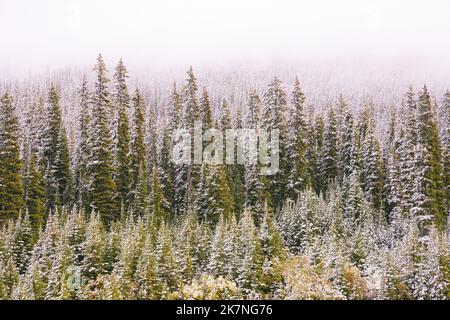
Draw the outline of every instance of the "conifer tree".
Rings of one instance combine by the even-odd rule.
[[[32,153],[27,174],[25,181],[25,199],[26,207],[28,211],[32,227],[36,231],[40,230],[44,224],[45,220],[45,201],[46,197],[45,194],[43,174],[37,163],[36,157],[34,153]]]
[[[168,109],[168,114],[167,114],[169,121],[168,120],[168,125],[170,133],[171,134],[172,132],[180,127],[181,123],[180,119],[182,110],[181,100],[181,96],[176,87],[176,83],[174,83],[173,86],[169,100]]]
[[[280,286],[282,281],[283,281],[280,266],[285,257],[285,251],[282,237],[270,210],[266,210],[260,229],[260,233],[259,237],[261,242],[261,250],[263,259],[264,259],[262,271],[262,279],[261,286],[264,293],[272,293]]]
[[[244,164],[236,163],[233,165],[227,166],[228,171],[227,175],[228,179],[228,184],[230,188],[231,194],[233,198],[233,210],[235,214],[239,215],[243,211],[245,200],[245,168]],[[234,117],[233,125],[233,129],[238,130],[243,130],[243,121],[241,112],[241,108],[238,108]],[[236,142],[241,143],[245,142],[243,137],[239,136],[235,136]],[[237,161],[238,155],[238,151],[236,147],[234,157],[235,161]]]
[[[130,132],[128,116],[128,110],[130,106],[130,98],[126,81],[128,74],[127,70],[123,63],[122,59],[120,59],[116,67],[114,76],[115,84],[115,94],[114,92],[115,105],[117,109],[117,127],[115,131],[116,136],[114,141],[115,145],[115,171],[114,178],[118,194],[118,202],[126,207],[128,206],[128,199],[131,180],[130,161]]]
[[[424,194],[428,199],[426,205],[426,209],[434,218],[438,227],[443,231],[447,224],[448,208],[444,208],[444,196],[445,198],[444,183],[442,174],[441,151],[441,147],[439,137],[439,133],[436,121],[433,112],[430,97],[427,89],[425,86],[420,93],[417,109],[417,117],[418,143],[426,148],[425,163],[424,162],[425,170],[423,180],[419,182],[422,185]]]
[[[218,222],[219,217],[222,216],[228,220],[231,218],[233,208],[232,197],[228,183],[225,169],[223,165],[202,165],[201,180],[199,185],[199,189],[202,193],[197,196],[197,208],[199,209],[202,219],[214,224]]]
[[[338,158],[337,145],[338,142],[337,137],[337,127],[336,117],[334,111],[331,106],[327,114],[322,153],[322,159],[323,163],[322,165],[323,189],[324,192],[327,188],[329,183],[337,177],[337,156]]]
[[[245,171],[244,177],[245,185],[245,206],[252,214],[257,224],[262,218],[265,205],[271,207],[272,202],[271,195],[269,191],[269,182],[266,176],[259,174],[260,165],[257,161],[257,155],[252,154],[251,146],[256,144],[255,137],[249,136],[244,142],[247,147],[245,149],[245,161],[244,165]],[[245,122],[247,129],[254,129],[258,133],[260,129],[260,99],[254,90],[248,97],[248,108]]]
[[[166,200],[164,197],[159,178],[158,166],[155,165],[152,171],[152,213],[155,220],[155,223],[158,227],[162,222],[167,220],[168,212],[165,210],[167,209]]]
[[[158,148],[157,152],[158,156],[157,162],[158,168],[159,180],[161,187],[162,193],[165,200],[163,204],[165,210],[168,218],[172,218],[172,216],[174,209],[174,184],[173,180],[174,174],[174,168],[173,163],[171,160],[171,138],[169,135],[169,130],[167,126],[163,126],[161,136],[159,140]]]
[[[309,183],[308,178],[308,166],[306,156],[306,138],[308,134],[308,129],[303,109],[305,97],[300,87],[300,84],[297,77],[294,83],[294,88],[292,94],[292,100],[288,107],[288,140],[286,148],[286,154],[289,158],[288,167],[289,174],[287,184],[287,190],[289,197],[295,199],[300,191],[304,190]]]
[[[202,95],[200,99],[199,106],[200,104],[200,118],[203,128],[203,130],[206,130],[212,127],[212,113],[209,95],[207,90],[204,86],[203,89]]]
[[[262,273],[262,259],[261,244],[258,237],[258,232],[253,222],[252,215],[247,209],[243,214],[239,223],[239,234],[237,258],[240,262],[237,271],[238,275],[237,282],[244,292],[249,295],[256,291],[260,285]]]
[[[316,193],[319,194],[323,187],[323,182],[321,166],[322,162],[322,158],[321,158],[323,146],[324,138],[324,122],[322,116],[318,115],[314,121],[311,118],[310,123],[308,130],[309,130],[306,155],[308,166],[308,176],[311,182],[311,186]]]
[[[45,134],[44,164],[47,170],[46,179],[47,190],[46,192],[48,197],[46,205],[47,209],[51,210],[58,206],[66,205],[70,207],[72,199],[72,175],[70,165],[70,158],[66,132],[62,122],[62,113],[60,105],[60,99],[56,87],[52,83],[48,96],[47,122],[47,126]]]
[[[90,189],[92,205],[91,205],[94,210],[100,213],[104,221],[108,223],[117,218],[119,214],[119,206],[116,196],[117,189],[113,177],[113,164],[112,145],[108,121],[110,114],[111,103],[108,88],[108,82],[106,66],[100,54],[97,60],[97,64],[94,69],[97,73],[97,77],[93,94],[93,107],[92,114],[91,133],[94,138],[91,158],[89,164],[89,174],[92,180]]]
[[[18,141],[19,131],[19,127],[11,96],[7,92],[0,98],[0,224],[8,219],[17,217],[24,204],[23,198],[24,194],[23,184],[20,173],[22,169],[22,162],[19,157],[19,145]]]
[[[91,98],[86,77],[84,75],[79,93],[79,99],[80,111],[78,120],[79,142],[76,153],[75,184],[75,202],[79,208],[83,208],[87,212],[89,212],[89,190],[88,163],[91,150],[92,137],[89,136],[91,109]]]
[[[269,85],[267,91],[264,95],[264,108],[261,126],[267,130],[279,130],[279,157],[280,161],[279,165],[279,169],[277,173],[268,177],[269,185],[272,196],[272,204],[274,208],[278,208],[286,198],[286,192],[287,170],[286,144],[287,130],[285,118],[286,106],[286,95],[282,88],[280,79],[276,76]]]
[[[130,157],[131,179],[130,191],[132,194],[136,191],[138,183],[147,183],[147,175],[146,152],[146,147],[144,142],[145,132],[144,105],[144,100],[142,95],[137,88],[132,99],[133,103],[133,127],[131,139],[131,153]],[[132,202],[133,197],[131,197]]]
[[[375,209],[381,209],[382,202],[383,182],[384,178],[380,147],[378,141],[376,138],[372,127],[368,127],[361,147],[362,149],[361,184],[367,199],[371,204],[372,203]]]
[[[192,158],[193,148],[191,148],[191,164],[180,164],[175,166],[174,188],[175,192],[174,206],[177,214],[181,214],[191,209],[194,202],[194,194],[200,178],[200,169],[199,165],[193,164]],[[185,85],[184,85],[181,96],[181,110],[182,118],[180,122],[180,127],[190,132],[192,137],[194,126],[194,122],[200,120],[200,115],[197,97],[197,81],[194,75],[192,67],[188,71]]]
[[[409,212],[414,205],[413,198],[415,173],[416,169],[415,157],[414,150],[417,144],[417,125],[416,120],[417,104],[412,87],[409,87],[399,111],[399,121],[396,145],[396,151],[399,163],[400,183],[402,187],[402,194],[401,205],[404,213],[409,214]]]
[[[338,137],[338,157],[337,162],[339,181],[343,181],[343,177],[348,176],[356,169],[354,165],[355,163],[355,139],[354,122],[352,113],[348,109],[348,105],[341,97],[341,101],[339,102],[338,109],[341,113],[339,114],[341,121],[338,126],[337,139]]]
[[[441,144],[442,148],[442,164],[443,172],[444,186],[446,191],[445,198],[447,200],[445,204],[448,211],[450,208],[450,126],[447,125],[450,123],[450,91],[446,91],[442,99],[441,103],[439,107],[440,131]]]
[[[179,276],[176,271],[176,261],[172,244],[172,240],[169,232],[169,228],[162,222],[159,230],[157,246],[156,251],[156,266],[158,288],[159,298],[163,298],[168,296],[172,292],[176,291],[179,286]]]

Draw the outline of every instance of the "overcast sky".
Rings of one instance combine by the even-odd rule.
[[[366,0],[317,0],[311,1],[289,0],[172,0],[144,1],[132,0],[122,1],[100,0],[73,1],[47,0],[34,1],[16,0],[0,0],[0,70],[5,72],[34,71],[74,64],[82,65],[94,63],[97,52],[102,52],[108,61],[115,61],[122,56],[131,65],[184,66],[196,64],[268,63],[306,58],[325,59],[337,56],[370,56],[391,59],[418,57],[447,63],[450,59],[450,0]]]

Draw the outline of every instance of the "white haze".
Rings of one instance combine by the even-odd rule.
[[[192,65],[199,68],[226,68],[282,66],[315,65],[325,66],[343,63],[354,72],[364,71],[361,65],[403,66],[416,72],[450,74],[450,0],[383,0],[369,1],[347,0],[319,0],[311,1],[269,0],[249,1],[237,0],[215,1],[211,0],[121,1],[102,0],[70,1],[47,0],[35,1],[13,0],[0,0],[0,78],[14,78],[32,73],[58,69],[69,65],[92,66],[98,53],[102,52],[109,64],[115,63],[119,57],[123,57],[131,71],[177,69]]]

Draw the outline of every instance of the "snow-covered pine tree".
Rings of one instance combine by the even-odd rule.
[[[336,118],[335,113],[332,107],[330,106],[326,117],[325,126],[323,146],[321,154],[322,162],[321,169],[322,173],[323,185],[322,191],[326,191],[331,182],[337,177],[337,168],[338,154],[337,145],[338,141],[337,132],[337,122]]]
[[[310,183],[308,180],[308,165],[306,155],[308,129],[304,112],[304,105],[305,97],[301,89],[298,78],[296,76],[292,93],[291,102],[288,106],[287,111],[287,118],[288,132],[286,150],[286,155],[289,159],[287,168],[288,172],[287,189],[287,193],[290,198],[296,199],[299,192],[305,189]]]
[[[374,130],[371,126],[366,129],[365,137],[361,145],[361,184],[367,201],[368,201],[373,205],[376,210],[380,210],[382,205],[383,181],[384,178],[381,154],[379,143],[375,135]]]
[[[429,200],[426,205],[426,210],[434,217],[436,224],[440,230],[444,230],[447,224],[448,209],[444,204],[445,192],[442,171],[441,155],[442,155],[438,128],[432,107],[430,96],[425,85],[419,95],[419,99],[417,107],[417,123],[418,143],[425,147],[426,151],[425,161],[424,165],[426,169],[423,176],[424,180],[418,182],[422,185],[424,194]]]
[[[230,188],[231,194],[233,198],[233,212],[238,215],[243,211],[245,200],[245,168],[244,164],[236,163],[228,167],[228,184]],[[240,107],[238,107],[234,116],[232,127],[236,130],[242,130],[243,126],[242,111]],[[241,136],[235,136],[236,142],[241,143],[245,143],[245,139]],[[238,151],[236,147],[234,157],[235,161],[237,161]]]
[[[160,187],[164,198],[164,202],[162,204],[166,213],[166,218],[170,219],[173,217],[174,209],[174,186],[173,182],[174,172],[174,166],[171,160],[171,142],[170,131],[168,127],[164,121],[162,124],[162,128],[160,128],[160,137],[158,140],[157,151],[158,157],[157,162],[159,178]]]
[[[414,149],[417,144],[417,129],[416,116],[417,104],[412,86],[410,86],[403,100],[398,114],[399,118],[396,146],[396,152],[398,156],[399,165],[400,181],[403,192],[402,191],[401,207],[406,214],[409,214],[410,209],[414,206],[413,198],[414,186],[414,179],[416,170]]]
[[[91,150],[91,144],[93,137],[89,137],[89,132],[91,113],[91,95],[88,86],[88,82],[85,76],[83,76],[81,87],[79,91],[79,109],[78,122],[79,142],[76,150],[75,165],[75,175],[74,179],[75,193],[75,202],[78,207],[83,209],[88,213],[90,209],[89,188],[88,165],[89,157]]]
[[[349,109],[346,101],[341,97],[337,109],[339,112],[340,123],[338,123],[337,142],[338,140],[338,149],[337,168],[339,180],[341,182],[343,181],[344,177],[348,176],[356,169],[355,166],[356,161],[355,160],[355,132],[353,116]]]
[[[314,120],[311,113],[309,124],[308,127],[309,132],[308,136],[307,145],[306,157],[308,165],[308,177],[311,182],[311,186],[314,191],[319,195],[323,187],[323,181],[321,165],[322,163],[322,153],[324,138],[324,122],[322,116],[318,115]]]
[[[128,114],[130,106],[130,98],[126,81],[128,77],[128,72],[121,58],[115,68],[114,81],[115,86],[114,99],[116,112],[115,113],[115,120],[116,128],[114,128],[114,148],[115,152],[114,157],[114,162],[115,168],[114,179],[117,189],[118,197],[117,201],[123,206],[128,207],[129,203],[129,190],[131,182],[130,155],[130,127],[128,118]]]
[[[107,71],[106,66],[101,55],[99,55],[94,70],[97,71],[97,77],[93,94],[93,103],[92,118],[90,134],[93,138],[92,154],[89,163],[88,171],[91,179],[90,196],[92,209],[101,214],[104,222],[109,223],[118,218],[120,205],[117,201],[117,188],[113,178],[113,163],[112,146],[109,125],[111,102],[108,87],[109,80],[107,77]]]
[[[260,285],[261,281],[263,260],[262,256],[261,245],[258,235],[258,231],[254,224],[251,212],[249,210],[245,210],[239,222],[239,232],[238,249],[236,253],[239,263],[237,267],[237,282],[240,288],[242,288],[246,295],[250,295],[254,294]]]
[[[274,208],[280,207],[286,198],[286,183],[288,175],[286,151],[287,129],[285,117],[286,109],[286,95],[282,87],[282,82],[278,77],[274,77],[264,95],[264,107],[261,124],[262,128],[269,130],[279,130],[279,169],[277,173],[268,177],[270,191],[272,195],[272,204]]]
[[[57,206],[71,206],[73,198],[72,189],[72,174],[70,164],[70,160],[69,149],[67,140],[66,131],[62,122],[62,113],[60,103],[60,97],[54,84],[52,84],[49,91],[48,98],[48,106],[46,111],[47,119],[46,124],[44,156],[45,158],[44,162],[47,169],[46,181],[47,189],[46,193],[48,197],[46,206],[49,211]]]
[[[44,224],[46,215],[45,202],[46,199],[44,185],[43,173],[40,167],[38,166],[35,153],[33,152],[31,153],[28,167],[28,171],[25,180],[25,199],[26,207],[28,211],[30,217],[31,225],[35,231],[39,231]]]
[[[202,95],[199,102],[200,114],[200,120],[202,124],[203,131],[204,131],[212,127],[213,120],[212,119],[212,112],[210,100],[208,92],[206,87],[203,87]]]
[[[191,209],[194,203],[195,191],[200,178],[200,169],[199,165],[193,164],[192,161],[193,148],[191,148],[191,164],[179,164],[175,166],[174,185],[175,192],[174,207],[177,214],[180,215]],[[192,67],[191,66],[187,73],[187,77],[181,95],[181,111],[182,117],[180,120],[180,127],[190,132],[192,137],[194,127],[194,122],[200,120],[200,114],[197,96],[197,81],[194,75]]]
[[[24,204],[23,195],[24,197],[24,191],[22,179],[20,173],[22,169],[22,162],[19,156],[19,145],[18,141],[19,127],[11,95],[7,92],[0,98],[0,224],[4,223],[7,219],[17,217]]]
[[[446,192],[445,198],[446,200],[445,204],[448,212],[450,209],[450,126],[448,125],[450,122],[450,91],[446,91],[442,99],[439,107],[440,133],[441,142],[442,150],[442,162],[444,185]]]
[[[245,171],[244,179],[245,183],[245,206],[252,214],[257,224],[262,220],[265,205],[271,206],[272,201],[270,192],[269,191],[269,182],[266,176],[259,174],[260,164],[255,162],[257,155],[252,155],[251,146],[257,143],[255,136],[248,136],[245,142],[245,161],[244,165]],[[252,91],[248,97],[247,106],[247,112],[245,122],[246,129],[253,129],[258,133],[260,129],[260,100],[255,91]]]
[[[279,289],[283,280],[281,268],[281,264],[284,260],[286,256],[283,240],[280,231],[273,218],[272,212],[270,210],[266,210],[260,228],[259,238],[261,243],[262,258],[264,259],[262,270],[262,275],[261,288],[264,293],[274,293],[276,289]]]
[[[130,150],[130,165],[129,163],[130,181],[129,188],[127,196],[128,202],[131,206],[134,214],[143,215],[147,204],[146,205],[148,194],[148,170],[146,158],[146,146],[144,141],[145,133],[144,99],[139,89],[136,89],[132,99],[132,106],[133,110]]]

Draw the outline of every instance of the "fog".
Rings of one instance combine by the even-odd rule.
[[[70,65],[92,65],[98,53],[102,52],[108,63],[112,63],[122,56],[131,68],[147,68],[154,69],[185,68],[190,65],[201,67],[266,66],[295,64],[299,61],[321,64],[343,62],[351,68],[354,62],[410,65],[418,70],[450,70],[450,1],[446,0],[383,0],[369,1],[347,0],[336,1],[330,0],[301,1],[291,0],[272,0],[246,1],[238,0],[216,1],[209,0],[123,1],[100,0],[72,1],[45,0],[37,1],[11,0],[0,0],[0,71],[3,77],[10,77],[59,68]]]

